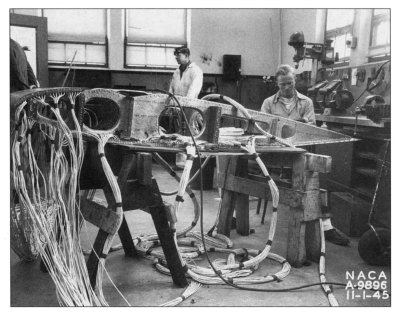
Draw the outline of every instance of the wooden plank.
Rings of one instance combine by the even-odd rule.
[[[320,232],[320,227],[319,220],[315,220],[306,223],[305,236],[306,254],[306,258],[314,262],[319,262],[321,249]]]
[[[304,212],[303,207],[290,207],[290,216],[288,224],[287,253],[287,259],[292,266],[297,267],[301,267],[306,259],[305,238],[305,233]],[[305,155],[300,154],[293,157],[292,190],[305,191]]]
[[[99,258],[103,251],[104,245],[109,234],[101,229],[100,229],[94,243],[92,252],[91,253],[87,261],[87,266],[90,283],[93,289],[97,288],[96,287],[96,274],[97,276]]]
[[[306,168],[307,170],[321,173],[327,173],[331,172],[332,161],[332,157],[331,156],[319,155],[310,153],[306,153],[308,154],[305,154],[306,160]]]
[[[307,221],[315,220],[321,217],[321,195],[319,187],[319,173],[317,172],[305,171],[304,175],[305,177],[305,195],[303,196],[302,203],[304,211],[304,220]]]
[[[235,200],[236,194],[232,191],[227,190],[223,189],[222,192],[222,197],[221,209],[219,217],[219,221],[217,227],[217,231],[218,233],[223,234],[228,237],[230,236],[231,226],[234,210]]]
[[[168,212],[163,204],[159,189],[155,179],[153,179],[152,184],[148,191],[147,198],[149,201],[149,210],[151,215],[160,241],[174,284],[180,287],[184,287],[188,285],[178,252],[178,250],[174,241],[173,235],[168,224],[167,213]]]
[[[258,197],[264,199],[271,199],[270,188],[266,181],[262,182],[250,179],[246,179],[231,175],[226,176],[221,172],[217,178],[217,183],[219,187],[224,186],[229,191],[234,192],[238,192],[252,196]],[[301,207],[302,203],[305,193],[300,191],[296,191],[292,189],[278,186],[280,195],[279,199],[279,203],[293,207]]]
[[[298,153],[277,152],[268,152],[266,153],[260,153],[261,160],[263,161],[267,168],[276,167],[292,167],[293,159],[293,155]]]
[[[248,236],[250,231],[249,222],[249,194],[245,193],[237,193],[235,206],[236,220],[237,225],[236,229],[238,234],[245,236]],[[236,170],[236,175],[242,179],[246,180],[248,167],[248,160],[244,159],[238,159]]]
[[[128,224],[124,215],[123,214],[123,219],[120,227],[118,233],[120,239],[124,250],[125,255],[131,257],[137,257],[138,253],[133,242],[133,239],[131,234],[129,228]]]
[[[290,207],[290,215],[288,225],[287,253],[287,260],[293,267],[298,268],[302,266],[306,259],[305,238],[305,223],[303,223],[303,210],[300,208],[294,208]]]
[[[320,257],[321,244],[320,239],[320,230],[319,219],[322,215],[321,210],[321,194],[319,180],[319,172],[305,171],[305,186],[306,194],[304,197],[303,203],[304,219],[306,227],[305,239],[306,249],[306,258],[315,262],[318,262]]]
[[[120,171],[119,170],[118,178],[117,182],[118,182],[122,195],[124,196],[123,192],[126,184],[127,180],[129,174],[136,164],[136,156],[134,153],[127,151],[123,150],[125,151],[123,155],[123,160]]]
[[[292,178],[292,187],[294,190],[298,190],[303,191],[305,190],[305,175],[304,177],[305,169],[306,159],[304,154],[298,154],[300,155],[295,155],[293,159]]]
[[[152,155],[149,153],[138,153],[137,174],[137,178],[141,184],[148,186],[152,184]]]
[[[119,228],[120,218],[115,212],[110,210],[107,208],[85,198],[81,198],[81,211],[85,219],[86,220],[91,223],[97,227],[110,234],[116,233]]]
[[[219,220],[217,228],[218,233],[224,234],[229,237],[231,229],[231,225],[234,209],[236,194],[232,191],[226,189],[227,181],[227,177],[223,177],[220,187],[222,188],[222,199],[221,208],[219,216]],[[220,169],[218,173],[218,178],[222,174],[234,174],[237,166],[238,158],[237,156],[227,156],[229,157],[219,158]]]
[[[304,221],[310,221],[315,220],[321,217],[320,197],[320,193],[317,189],[312,191],[306,191],[305,194],[302,199],[302,207],[304,211]]]
[[[137,254],[128,225],[125,218],[123,213],[123,218],[120,226],[118,230],[118,234],[119,236],[126,256],[135,257]],[[110,187],[106,186],[103,190],[108,203],[109,207],[115,203],[115,199],[112,191]],[[120,170],[127,170],[123,164]],[[126,188],[126,184],[122,183],[123,189]],[[129,193],[123,196],[129,196]],[[123,205],[123,212],[125,209]],[[124,161],[128,163],[128,160]],[[122,176],[122,179],[126,176]]]
[[[218,143],[219,133],[220,124],[221,120],[221,108],[217,106],[211,106],[206,112],[205,118],[207,127],[205,134],[201,139],[203,140],[203,139],[210,143]]]
[[[328,191],[324,189],[321,189],[319,190],[320,194],[320,207],[322,215],[325,214],[327,214],[329,211],[329,196]]]

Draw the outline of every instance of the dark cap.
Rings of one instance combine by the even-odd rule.
[[[180,53],[184,54],[189,56],[190,55],[190,51],[189,48],[188,48],[184,46],[183,47],[179,47],[174,50],[174,55],[178,55]]]

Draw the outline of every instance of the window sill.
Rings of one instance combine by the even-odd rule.
[[[150,72],[169,73],[173,73],[176,69],[179,66],[172,68],[174,67],[155,67],[137,66],[129,66],[125,65],[124,68],[124,70],[129,71],[133,71],[133,70],[141,72]]]
[[[77,69],[96,70],[108,70],[110,69],[106,66],[108,65],[100,66],[90,66],[78,65],[74,65],[70,68],[73,69]],[[51,69],[67,69],[71,66],[67,65],[64,65],[48,64],[48,68]]]

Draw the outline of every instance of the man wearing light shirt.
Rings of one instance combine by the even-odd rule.
[[[190,50],[186,47],[180,47],[175,50],[174,54],[177,62],[180,66],[176,69],[173,75],[172,80],[170,84],[169,92],[170,92],[176,95],[197,99],[202,87],[203,81],[203,73],[201,69],[194,63],[190,61]]]
[[[169,89],[169,92],[177,95],[189,98],[197,99],[203,84],[203,72],[197,65],[190,60],[190,50],[186,47],[180,47],[175,49],[174,54],[179,67],[175,71],[172,78]],[[197,113],[193,113],[194,116],[191,121],[192,122],[191,127],[192,132],[197,133],[202,129],[203,123],[203,118]],[[185,154],[178,153],[176,159],[176,163],[182,167],[182,165],[185,160]],[[178,130],[178,122],[170,120],[169,130]]]
[[[313,103],[311,99],[295,90],[295,74],[293,68],[288,65],[281,65],[278,69],[276,75],[279,91],[274,95],[266,99],[263,103],[260,111],[263,112],[279,116],[298,121],[309,124],[316,125]]]
[[[276,72],[276,77],[279,90],[276,94],[264,100],[260,111],[305,123],[314,125],[316,124],[313,103],[311,99],[295,90],[295,71],[290,65],[280,65]],[[333,243],[344,246],[349,245],[349,240],[338,233],[331,223],[330,217],[323,220],[323,227],[325,235],[325,239]]]

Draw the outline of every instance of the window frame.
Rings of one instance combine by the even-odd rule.
[[[388,13],[390,14],[383,13],[375,15],[374,14],[374,9],[372,9],[372,18],[371,23],[369,43],[368,54],[368,59],[372,60],[386,58],[384,59],[388,58],[383,56],[390,56],[391,54],[391,12]],[[372,44],[373,40],[374,28],[378,26],[381,22],[385,22],[383,21],[389,21],[390,31],[390,41],[388,44],[374,45]]]
[[[152,65],[147,63],[143,65],[141,64],[135,65],[127,64],[127,53],[128,47],[145,47],[145,49],[148,47],[154,47],[175,48],[185,46],[189,47],[188,33],[189,21],[188,21],[190,14],[188,11],[191,9],[185,9],[185,43],[176,43],[178,44],[170,43],[152,43],[151,41],[137,42],[128,42],[128,9],[124,9],[124,48],[124,58],[123,65],[124,69],[132,69],[150,71],[165,71],[170,72],[175,70],[178,66],[160,65]],[[147,54],[145,51],[145,58],[147,58]]]
[[[347,25],[328,30],[327,29],[327,24],[328,10],[330,10],[331,9],[326,9],[325,31],[324,35],[325,41],[339,36],[349,34],[352,36],[353,26],[355,22],[356,11],[357,10],[353,9],[353,18],[351,23]],[[350,51],[350,55],[345,57],[339,58],[339,60],[334,63],[334,66],[341,66],[348,65],[350,61],[351,53]],[[345,47],[347,46],[346,42],[348,41],[346,39],[345,43]],[[332,45],[334,46],[334,41]],[[336,53],[336,51],[333,52]]]
[[[104,46],[105,50],[105,63],[91,63],[86,61],[83,63],[74,61],[74,65],[78,67],[97,68],[109,68],[109,49],[108,42],[109,44],[107,28],[108,20],[108,14],[107,9],[102,9],[105,16],[105,26],[106,32],[105,37],[103,41],[67,40],[57,40],[48,38],[48,43],[64,44],[64,51],[67,44],[84,45],[86,53],[86,45],[97,46]],[[61,62],[51,61],[48,58],[48,66],[59,66],[63,67],[71,65],[71,61],[64,60],[64,62],[60,61]],[[44,14],[45,9],[41,9],[41,16],[46,18]]]

